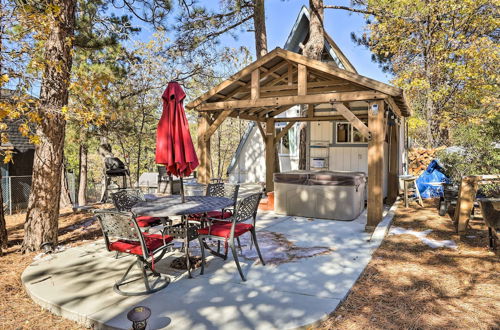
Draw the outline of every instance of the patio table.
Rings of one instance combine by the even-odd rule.
[[[183,204],[180,195],[174,195],[172,196],[160,197],[156,199],[137,203],[130,211],[139,216],[165,217],[174,216],[181,216],[181,226],[176,225],[170,226],[165,226],[165,233],[175,237],[184,239],[184,244],[186,257],[186,261],[189,277],[192,278],[191,273],[189,255],[189,241],[195,239],[197,236],[196,228],[189,227],[187,219],[187,215],[201,213],[223,209],[234,205],[234,200],[224,197],[202,196],[185,196],[185,201]]]

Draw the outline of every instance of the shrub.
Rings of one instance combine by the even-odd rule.
[[[452,140],[455,146],[460,147],[454,152],[450,152],[449,148],[439,152],[437,155],[443,166],[445,174],[454,182],[459,182],[463,176],[472,175],[500,174],[500,114],[482,123],[469,123],[458,125],[452,129]],[[500,183],[494,184],[482,185],[481,188],[482,193],[487,196],[500,196]]]

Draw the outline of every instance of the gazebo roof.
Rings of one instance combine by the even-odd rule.
[[[251,64],[185,106],[200,111],[227,111],[228,116],[239,117],[243,119],[260,120],[269,117],[274,117],[296,104],[343,103],[384,99],[397,116],[409,116],[411,113],[405,101],[402,89],[375,80],[299,54],[277,48]]]

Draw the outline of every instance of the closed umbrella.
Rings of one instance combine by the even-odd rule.
[[[168,174],[178,176],[181,181],[181,190],[182,200],[184,203],[184,195],[182,178],[190,175],[195,168],[199,165],[199,163],[190,134],[188,122],[185,113],[183,105],[183,101],[186,95],[180,85],[176,82],[170,82],[167,87],[162,96],[163,102],[163,110],[161,118],[158,124],[157,133],[156,156],[156,163],[165,165]]]

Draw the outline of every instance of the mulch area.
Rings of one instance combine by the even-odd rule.
[[[453,240],[458,244],[458,249],[442,248],[434,249],[421,242],[417,237],[410,235],[389,235],[375,253],[371,261],[345,301],[318,327],[322,329],[500,329],[500,259],[488,249],[487,229],[481,219],[470,220],[471,227],[462,239],[456,233],[449,214],[441,218],[437,211],[437,200],[426,201],[425,208],[421,208],[414,204],[409,209],[399,206],[392,225],[418,231],[432,229],[432,233],[426,237],[438,240]]]
[[[43,309],[31,300],[24,290],[21,280],[21,275],[25,268],[33,262],[33,258],[38,254],[37,252],[22,254],[20,252],[24,231],[25,213],[5,217],[9,236],[9,246],[0,258],[0,329],[70,329],[84,329],[81,325],[53,314]],[[102,236],[98,223],[94,221],[91,213],[73,213],[68,209],[63,211],[59,220],[59,245],[67,247],[83,244]]]
[[[348,297],[337,310],[316,328],[329,329],[489,329],[500,328],[500,282],[498,278],[500,271],[499,259],[487,247],[487,231],[481,220],[473,220],[466,236],[461,239],[455,233],[449,216],[441,217],[437,214],[436,201],[426,202],[426,207],[398,208],[393,225],[419,231],[430,229],[434,231],[427,237],[439,240],[453,239],[459,245],[457,250],[446,248],[432,249],[412,235],[391,235],[386,238]],[[33,260],[37,253],[20,254],[23,232],[24,214],[6,217],[9,234],[9,248],[0,259],[0,329],[83,329],[80,325],[52,314],[33,302],[24,291],[20,278],[22,272]],[[59,240],[61,245],[72,246],[87,243],[101,236],[99,225],[93,221],[90,213],[68,213],[61,215],[59,226]]]

